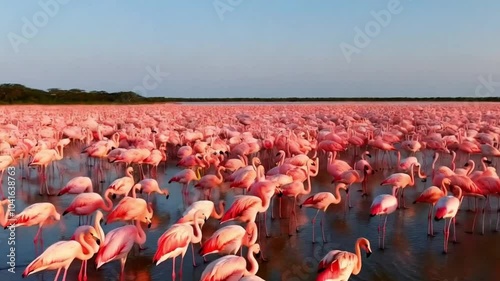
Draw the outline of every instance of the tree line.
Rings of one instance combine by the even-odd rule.
[[[481,98],[467,97],[457,97],[453,98],[437,97],[386,97],[382,98],[372,97],[300,97],[274,98],[252,98],[242,97],[220,98],[184,98],[162,97],[144,97],[136,93],[129,91],[116,92],[96,91],[87,91],[79,89],[72,89],[66,90],[55,88],[44,90],[30,88],[19,84],[0,84],[0,104],[44,104],[48,105],[53,104],[142,104],[155,103],[178,102],[302,102],[306,101],[311,102],[338,102],[357,101],[361,102],[378,101],[454,101],[470,102],[477,101],[500,102],[500,97],[485,97]]]

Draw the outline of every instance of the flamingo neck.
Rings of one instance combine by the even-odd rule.
[[[340,203],[341,199],[340,190],[342,187],[345,187],[345,185],[346,184],[340,183],[336,185],[335,191],[334,198],[331,203],[332,204],[336,204]]]
[[[482,165],[483,171],[487,171],[488,170],[488,166],[487,166],[485,161],[482,160],[481,163],[482,161]]]
[[[83,232],[81,232],[78,236],[76,240],[76,241],[80,243],[83,248],[82,251],[77,254],[76,258],[80,259],[80,260],[84,261],[88,260],[94,256],[94,250],[92,246],[90,246],[84,238],[85,233]]]
[[[192,240],[201,241],[202,237],[202,233],[201,231],[200,224],[198,222],[198,216],[195,216],[194,225],[194,230]]]
[[[219,212],[218,214],[215,207],[215,205],[211,215],[211,216],[216,219],[221,219],[224,214],[225,210],[224,209],[224,202],[222,201],[220,201],[218,206],[219,208]]]
[[[248,251],[247,258],[250,264],[250,270],[244,270],[246,271],[244,275],[247,276],[251,276],[256,274],[259,268],[259,266],[254,256],[253,249]]]
[[[397,162],[398,168],[400,166],[401,162],[401,155],[400,151],[397,151]]]
[[[453,154],[451,163],[452,169],[452,171],[455,171],[456,166],[455,162],[456,156],[456,154],[453,150],[452,154]]]
[[[105,192],[104,197],[104,199],[105,201],[102,207],[103,210],[107,212],[109,212],[113,207],[113,203],[109,197],[109,195],[111,192],[111,190],[109,189]]]
[[[137,232],[136,240],[135,242],[140,245],[144,244],[146,241],[146,235],[140,223],[140,220],[136,220],[136,224]]]
[[[468,176],[472,173],[475,168],[475,162],[473,161],[469,161],[472,163],[468,166],[470,166],[468,170],[466,175]]]
[[[7,210],[4,215],[3,211],[4,212],[3,206],[0,203],[0,225],[2,226],[6,226],[9,218],[10,210],[9,203],[7,203]]]
[[[359,240],[356,242],[355,249],[355,253],[357,257],[357,262],[352,272],[353,275],[358,275],[361,270],[362,265],[362,261],[360,245],[360,241]]]
[[[445,182],[444,178],[441,185],[441,189],[443,192],[445,197],[446,196],[448,195],[448,192]]]
[[[104,243],[105,235],[103,230],[100,224],[100,220],[102,219],[102,213],[97,213],[95,217],[94,227],[97,231],[99,235],[99,239],[101,240],[101,243]]]
[[[258,239],[258,231],[257,227],[255,223],[251,223],[250,225],[249,223],[249,229],[247,229],[247,232],[251,231],[252,235],[250,241],[249,240],[249,245],[252,245],[256,243]]]

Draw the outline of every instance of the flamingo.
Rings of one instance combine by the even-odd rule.
[[[41,180],[39,194],[42,195],[42,189],[45,185],[47,195],[50,195],[49,188],[47,184],[47,174],[46,170],[47,166],[55,160],[59,160],[63,158],[63,145],[57,145],[56,149],[43,149],[34,155],[33,159],[28,165],[29,167],[36,166],[40,166],[40,171],[39,175]]]
[[[445,225],[443,229],[444,235],[444,244],[443,253],[446,254],[448,250],[448,243],[450,226],[453,220],[453,226],[454,235],[453,242],[456,243],[455,217],[458,211],[462,198],[462,189],[454,184],[454,188],[458,189],[458,197],[451,196],[447,196],[441,197],[438,201],[435,206],[436,209],[434,218],[436,221],[445,220]]]
[[[79,176],[72,179],[61,189],[57,195],[60,196],[66,194],[79,194],[85,192],[92,192],[93,190],[92,180],[88,177]]]
[[[259,267],[254,255],[260,253],[260,248],[259,244],[254,244],[249,248],[247,256],[250,264],[250,270],[247,270],[247,263],[245,258],[239,256],[231,255],[227,255],[220,258],[211,262],[203,271],[201,276],[200,281],[213,281],[234,280],[238,280],[242,277],[255,275],[257,272]]]
[[[172,269],[172,280],[176,280],[175,261],[175,257],[181,256],[181,270],[179,274],[182,277],[183,260],[189,245],[193,240],[201,239],[201,235],[202,235],[200,227],[198,223],[194,224],[195,228],[193,233],[193,229],[189,224],[181,223],[176,223],[163,233],[158,240],[158,245],[157,250],[153,258],[153,262],[157,265],[170,258],[173,258]],[[194,215],[195,221],[198,222],[198,219],[206,219],[205,215],[201,210],[197,210]],[[194,252],[193,254],[193,262],[194,260]]]
[[[281,186],[280,188],[283,195],[289,197],[293,197],[294,199],[291,213],[296,226],[296,230],[298,233],[297,218],[295,209],[297,204],[297,197],[301,195],[306,195],[310,194],[311,190],[311,179],[309,163],[315,164],[312,160],[308,160],[306,165],[307,169],[307,188],[305,187],[303,182],[298,180],[293,181],[290,183]],[[292,224],[290,219],[289,222],[289,236],[291,236],[291,231],[290,227]],[[279,208],[281,214],[281,204],[282,196],[279,199],[280,204]]]
[[[153,216],[153,210],[151,206],[151,203],[147,203],[144,199],[140,198],[130,197],[126,197],[122,199],[108,215],[105,224],[106,224],[121,220],[121,221],[138,220],[144,223],[148,223],[148,227],[152,226],[151,225],[151,221]]]
[[[403,173],[397,173],[393,174],[385,179],[380,185],[382,186],[386,185],[390,185],[394,187],[401,188],[401,201],[403,201],[403,209],[407,209],[404,198],[404,188],[409,185],[414,186],[415,185],[414,174],[413,172],[414,166],[418,166],[418,176],[422,179],[422,183],[426,181],[426,175],[421,173],[421,168],[420,164],[412,164],[409,169],[410,175]],[[398,203],[398,208],[400,208],[401,203]]]
[[[338,182],[339,184],[343,184],[345,185],[346,193],[346,205],[348,208],[352,208],[350,200],[349,192],[348,191],[350,186],[355,183],[364,182],[369,168],[368,166],[364,166],[363,170],[362,171],[354,170],[348,170],[342,173],[337,180],[332,181],[332,183]],[[367,196],[367,195],[364,191],[362,196]],[[362,189],[366,190],[365,188]]]
[[[316,218],[320,210],[324,212],[323,216],[320,223],[322,231],[323,242],[326,242],[324,231],[324,220],[326,213],[327,208],[332,204],[336,204],[340,203],[341,199],[340,192],[340,188],[343,188],[347,190],[345,184],[337,184],[335,191],[335,195],[330,192],[320,192],[306,199],[300,206],[300,208],[305,207],[318,209],[312,221],[312,227],[313,231],[312,243],[315,243],[315,232],[314,230]]]
[[[0,202],[0,225],[3,227],[8,227],[8,220],[10,216],[11,206],[11,202],[9,199],[5,199],[1,201]],[[4,210],[3,205],[7,205],[7,209],[4,214]]]
[[[35,225],[39,225],[39,228],[35,236],[34,240],[35,250],[38,241],[40,240],[40,244],[43,249],[43,239],[42,228],[53,220],[60,221],[61,215],[57,211],[55,207],[52,203],[43,202],[33,204],[27,207],[20,213],[16,215],[12,218],[8,220],[7,225],[4,226],[4,230],[8,227],[31,226]]]
[[[379,248],[383,250],[385,247],[385,240],[386,224],[388,215],[392,213],[397,209],[398,205],[398,201],[396,197],[398,188],[397,186],[393,186],[392,191],[392,195],[388,194],[382,194],[375,197],[370,208],[370,217],[380,216],[378,228],[378,236]],[[384,222],[381,230],[381,227],[382,217],[384,217]],[[382,243],[381,240],[380,232],[382,232]]]
[[[27,266],[22,275],[23,278],[40,271],[47,270],[53,270],[57,269],[57,272],[54,281],[57,281],[61,270],[64,268],[63,281],[67,280],[66,279],[67,270],[75,258],[85,261],[91,258],[94,254],[94,247],[87,242],[90,239],[94,239],[97,246],[101,243],[94,228],[90,228],[79,233],[75,240],[57,242],[48,247],[45,251]]]
[[[170,198],[169,197],[169,190],[167,189],[160,189],[159,185],[157,181],[158,180],[147,178],[149,179],[144,179],[139,182],[133,186],[134,189],[139,190],[140,194],[145,193],[147,194],[147,202],[149,202],[149,197],[151,193],[155,192],[166,196],[166,199]]]
[[[10,167],[13,165],[14,161],[12,154],[9,155],[0,155],[0,194],[1,198],[4,198],[3,185],[3,176],[6,169],[9,169],[10,172]]]
[[[101,209],[107,212],[113,208],[113,204],[109,197],[111,190],[107,190],[104,195],[104,200],[100,194],[93,192],[86,193],[82,193],[76,196],[73,200],[71,204],[65,210],[62,215],[64,216],[69,213],[71,213],[80,216],[79,224],[81,224],[81,217],[90,215],[100,208]],[[89,218],[87,216],[87,224]]]
[[[210,199],[210,194],[212,189],[221,185],[223,181],[223,178],[220,172],[226,169],[224,166],[219,166],[217,169],[216,175],[209,174],[202,177],[201,178],[194,186],[198,188],[202,189],[208,192],[208,199]]]
[[[201,177],[200,176],[199,168],[197,168],[195,173],[195,171],[191,169],[186,169],[182,170],[174,175],[168,182],[169,184],[173,182],[177,182],[181,183],[183,187],[182,190],[184,195],[188,195],[188,185],[189,185],[191,181],[199,181]]]
[[[207,200],[201,200],[192,203],[183,213],[181,218],[176,223],[182,223],[193,222],[195,217],[195,213],[199,210],[203,212],[202,213],[207,215],[207,219],[210,217],[217,219],[221,219],[223,217],[225,208],[225,201],[220,200],[218,205],[219,211],[218,213],[216,209],[214,202]]]
[[[78,227],[71,238],[71,240],[76,240],[80,233],[84,233],[93,229],[96,231],[98,240],[104,242],[105,238],[104,232],[100,224],[102,221],[103,215],[101,211],[97,211],[95,217],[94,226],[89,226],[87,225]],[[80,270],[78,279],[83,281],[87,280],[87,260],[82,260],[82,264]],[[93,248],[93,254],[97,254],[99,249],[99,244],[95,244]],[[86,242],[90,244],[91,240]],[[86,253],[85,249],[84,251],[85,255]]]
[[[203,256],[215,253],[224,254],[222,255],[230,254],[235,255],[239,249],[240,250],[242,245],[249,247],[257,242],[258,234],[257,227],[253,221],[247,224],[246,229],[238,225],[231,225],[221,228],[212,234],[212,236],[205,241],[199,252]]]
[[[446,196],[447,192],[447,186],[451,185],[451,180],[447,178],[443,178],[441,186],[442,187],[432,186],[424,190],[420,195],[412,204],[421,203],[426,203],[430,204],[429,208],[428,217],[428,236],[434,237],[433,225],[432,220],[432,216],[434,207],[440,198]]]
[[[361,248],[366,252],[367,259],[372,253],[369,240],[362,237],[357,239],[355,246],[355,254],[347,251],[333,250],[327,253],[318,265],[318,275],[315,281],[344,281],[349,279],[351,275],[358,275],[362,267]]]
[[[119,178],[115,180],[109,185],[108,190],[112,190],[113,198],[114,199],[115,199],[117,195],[123,195],[127,196],[134,185],[133,171],[133,167],[128,167],[126,170],[126,176],[124,177]],[[135,193],[134,196],[135,198]]]
[[[141,226],[140,221],[136,220],[135,226],[133,225],[127,225],[114,229],[107,233],[105,239],[98,252],[95,261],[96,269],[98,269],[105,264],[115,260],[120,260],[121,267],[120,276],[120,280],[124,280],[124,269],[128,254],[135,243],[141,247],[146,241],[146,235]]]

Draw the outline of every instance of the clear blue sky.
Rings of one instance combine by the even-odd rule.
[[[59,4],[59,10],[33,35],[23,35],[23,16],[33,23],[33,16],[38,14],[43,23],[43,10],[38,1],[2,0],[0,6],[0,83],[19,83],[38,88],[75,88],[112,91],[131,90],[140,85],[148,73],[147,68],[159,70],[170,75],[143,93],[149,96],[198,97],[378,96],[474,96],[479,76],[492,75],[492,80],[500,82],[500,0],[462,1],[400,0],[400,12],[391,16],[390,22],[371,38],[371,42],[352,55],[349,64],[340,47],[341,42],[354,46],[355,27],[362,29],[374,18],[370,11],[387,10],[388,0],[365,1],[297,0],[268,1],[264,0],[245,0],[219,17],[212,0],[200,1],[162,0],[152,1],[85,1],[69,0],[67,4]],[[494,95],[500,96],[500,85],[496,85]],[[42,0],[39,2],[51,2],[59,0]],[[232,0],[219,0],[224,4]]]

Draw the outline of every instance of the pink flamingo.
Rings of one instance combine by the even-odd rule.
[[[247,223],[246,229],[238,225],[231,225],[221,228],[212,234],[212,236],[205,241],[199,252],[203,256],[216,253],[224,255],[230,254],[235,255],[239,249],[240,250],[242,245],[249,247],[257,242],[258,235],[257,226],[254,222]]]
[[[209,200],[198,200],[200,201],[193,202],[183,213],[181,218],[176,223],[183,223],[194,222],[195,215],[197,211],[201,211],[202,213],[207,215],[207,219],[210,217],[217,219],[221,219],[223,217],[225,209],[225,201],[220,200],[218,205],[219,211],[218,213],[216,209],[214,202]]]
[[[3,185],[3,178],[5,170],[9,167],[13,165],[14,161],[12,154],[8,155],[0,155],[0,194],[1,198],[4,198]]]
[[[11,207],[10,203],[11,203],[9,199],[5,199],[1,201],[0,202],[0,225],[3,227],[9,226],[8,224],[8,220],[10,216]],[[5,205],[7,206],[7,210],[4,214],[4,210],[3,205]]]
[[[325,218],[327,208],[332,204],[336,204],[340,203],[341,199],[340,192],[340,188],[346,189],[346,186],[343,184],[337,184],[335,191],[335,195],[330,192],[320,192],[306,199],[300,206],[300,208],[305,207],[317,209],[317,212],[312,220],[312,224],[313,234],[312,243],[315,243],[315,224],[316,218],[319,213],[319,211],[323,211],[324,215],[323,215],[320,223],[322,231],[323,242],[326,242],[324,231],[324,216]]]
[[[104,232],[100,224],[102,221],[103,215],[101,211],[97,211],[94,222],[94,226],[84,225],[86,226],[79,226],[75,231],[73,235],[70,239],[75,241],[79,237],[80,233],[84,233],[92,230],[93,229],[96,231],[98,240],[104,242],[105,238]],[[82,264],[80,270],[78,279],[85,281],[87,280],[87,260],[82,260]],[[93,247],[93,253],[97,255],[99,248],[99,244],[95,244]],[[86,239],[87,244],[91,244],[91,239]],[[87,254],[87,250],[84,248],[84,254]]]
[[[85,192],[91,192],[93,191],[93,187],[92,180],[88,177],[79,176],[72,179],[61,189],[57,195],[60,196],[66,194],[79,194]]]
[[[63,156],[63,145],[58,145],[55,150],[53,149],[44,149],[35,154],[32,160],[27,166],[40,166],[40,175],[39,173],[41,183],[40,184],[40,192],[39,190],[40,195],[44,193],[41,192],[44,185],[46,190],[47,195],[50,195],[49,190],[47,183],[47,174],[46,170],[47,166],[55,160],[60,160]]]
[[[348,170],[342,173],[336,181],[332,181],[332,183],[338,182],[339,184],[343,184],[347,187],[345,187],[346,193],[346,205],[348,208],[352,208],[350,200],[349,189],[350,186],[355,183],[365,182],[365,179],[368,172],[369,168],[368,166],[364,166],[364,170],[360,171],[356,170]],[[363,196],[367,196],[368,195],[364,192],[363,191]],[[363,187],[363,190],[366,190],[366,187]]]
[[[108,190],[111,190],[113,195],[113,199],[115,199],[117,195],[122,195],[127,196],[132,189],[133,185],[134,186],[133,169],[132,167],[128,167],[126,170],[126,176],[124,177],[119,178],[115,180],[109,185]],[[134,196],[135,198],[135,193]]]
[[[367,259],[372,253],[369,240],[362,237],[357,239],[355,246],[355,253],[347,252],[348,251],[333,250],[327,253],[318,265],[318,275],[315,281],[337,281],[348,280],[351,275],[358,275],[362,267],[361,248],[366,252]]]
[[[67,280],[66,279],[67,270],[75,258],[85,261],[91,258],[94,254],[94,247],[87,242],[90,239],[95,240],[96,245],[100,245],[100,241],[94,228],[89,228],[88,230],[79,233],[75,240],[57,242],[49,247],[39,256],[27,266],[22,275],[23,278],[40,271],[47,270],[53,270],[57,269],[57,272],[54,281],[57,281],[61,270],[64,268],[63,281]]]
[[[401,200],[397,201],[403,201],[402,208],[405,209],[407,208],[405,204],[404,195],[404,188],[409,185],[410,187],[415,185],[414,175],[413,170],[416,165],[418,166],[418,175],[422,180],[422,182],[425,182],[427,177],[426,175],[421,173],[421,168],[420,164],[412,164],[410,167],[410,175],[403,173],[395,173],[388,177],[380,184],[381,186],[388,185],[402,189],[401,190]],[[398,203],[398,208],[400,208],[402,204]]]
[[[200,176],[199,168],[197,168],[195,173],[195,171],[191,169],[186,169],[182,170],[174,175],[169,181],[168,183],[177,182],[182,184],[182,191],[184,195],[188,195],[188,187],[191,181],[199,181],[201,177]]]
[[[453,226],[454,235],[453,242],[456,243],[455,217],[458,211],[462,198],[462,192],[461,188],[457,186],[452,186],[458,190],[458,197],[450,196],[445,196],[440,198],[436,204],[435,208],[436,208],[434,220],[439,221],[445,219],[445,225],[443,230],[444,234],[444,246],[443,253],[446,254],[447,252],[450,226],[453,220]]]
[[[146,235],[139,222],[138,219],[134,225],[126,225],[112,230],[106,234],[105,240],[100,247],[95,260],[96,269],[98,269],[105,264],[115,260],[120,260],[121,267],[120,276],[120,280],[124,280],[124,269],[128,254],[136,242],[141,248],[146,241]]]
[[[61,215],[57,211],[54,205],[47,202],[37,203],[31,205],[27,207],[20,213],[16,215],[12,218],[8,220],[7,225],[3,228],[11,227],[28,226],[39,225],[39,228],[35,236],[34,240],[35,250],[38,241],[40,240],[40,245],[43,250],[43,238],[42,229],[44,225],[49,223],[53,220],[60,221]]]
[[[175,259],[176,257],[181,256],[181,269],[179,275],[182,277],[183,260],[189,245],[192,241],[201,239],[201,235],[202,235],[200,227],[198,223],[194,224],[194,232],[192,226],[188,224],[178,223],[171,226],[158,240],[158,247],[152,261],[157,265],[170,258],[173,258],[172,269],[172,280],[176,280]],[[201,210],[197,210],[194,215],[196,222],[200,219],[206,220],[205,215]],[[194,260],[194,251],[193,253],[193,262]],[[197,266],[194,262],[193,266]]]
[[[82,193],[76,196],[68,207],[62,214],[64,216],[69,213],[71,213],[80,216],[79,224],[82,224],[81,217],[83,216],[88,216],[90,215],[100,208],[101,209],[107,212],[113,208],[113,204],[109,197],[111,190],[107,190],[104,195],[104,199],[100,194],[93,192],[86,193]],[[87,224],[91,218],[87,217]]]
[[[428,236],[434,237],[432,218],[433,210],[435,205],[441,197],[447,196],[447,186],[451,185],[451,180],[447,178],[443,178],[441,186],[442,187],[432,186],[424,190],[420,195],[412,204],[421,203],[425,203],[429,204],[428,221]]]
[[[307,164],[307,187],[305,187],[303,182],[296,180],[290,183],[284,185],[280,187],[281,191],[283,195],[289,197],[293,197],[294,199],[291,212],[292,217],[289,221],[289,235],[290,237],[292,232],[291,230],[292,222],[292,218],[295,223],[296,228],[296,232],[298,232],[298,225],[296,213],[297,197],[301,195],[306,195],[310,194],[311,190],[311,178],[309,165],[310,163],[314,164],[314,161],[308,159]],[[281,203],[282,197],[279,198],[279,202],[280,218],[281,216]]]
[[[250,270],[247,270],[247,263],[245,258],[239,256],[231,255],[227,255],[220,258],[211,262],[203,271],[201,276],[200,281],[214,281],[233,280],[237,280],[244,276],[251,276],[256,274],[258,270],[259,266],[254,256],[254,254],[260,253],[260,248],[259,244],[254,244],[249,248],[247,256],[250,264]]]
[[[105,224],[111,223],[117,221],[122,221],[137,220],[144,223],[148,223],[148,227],[152,226],[151,225],[151,221],[153,216],[153,210],[150,203],[148,204],[143,198],[126,197],[122,199],[108,215]]]
[[[205,192],[208,192],[208,199],[210,199],[211,190],[221,185],[223,181],[223,178],[221,172],[222,171],[226,169],[224,166],[219,166],[217,169],[216,175],[209,174],[202,177],[201,178],[194,186],[201,189],[205,190]]]
[[[388,215],[392,213],[397,209],[398,205],[398,201],[396,197],[398,188],[397,186],[393,186],[392,191],[392,195],[388,194],[382,194],[375,197],[370,208],[370,217],[380,216],[378,228],[378,236],[379,248],[383,250],[385,247],[385,242],[386,224]],[[382,217],[384,217],[384,222],[381,230],[381,227]],[[382,243],[380,234],[382,231]]]
[[[150,194],[154,192],[160,194],[165,195],[167,200],[169,197],[169,190],[167,189],[160,189],[158,182],[154,179],[153,179],[147,178],[149,179],[144,179],[139,182],[139,183],[135,184],[133,188],[135,188],[137,192],[138,189],[140,194],[145,193],[147,194],[147,202],[149,202],[149,198]]]

